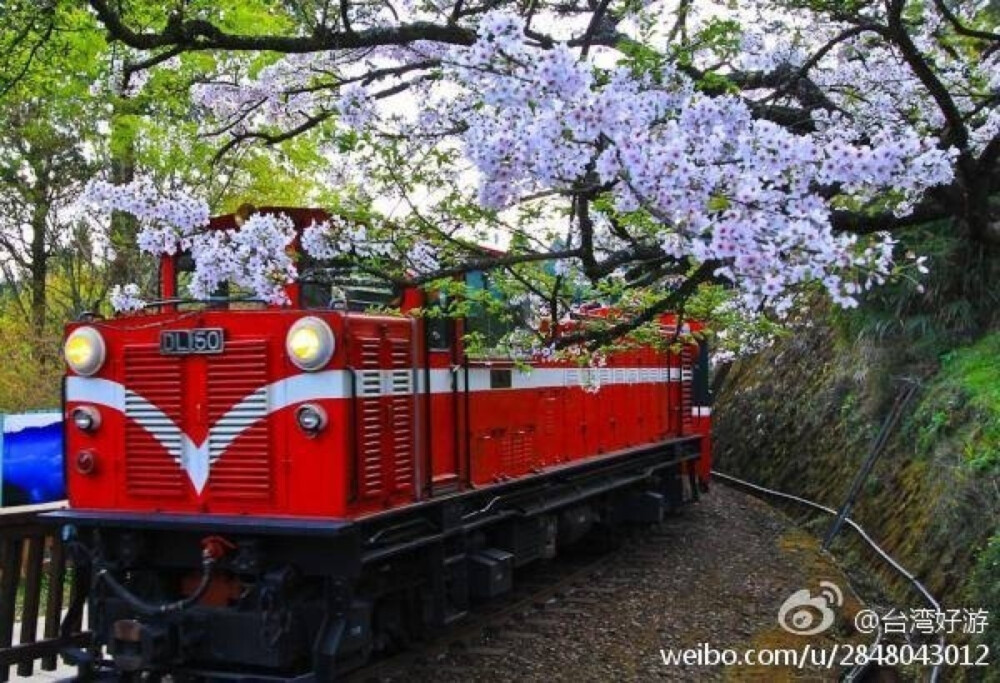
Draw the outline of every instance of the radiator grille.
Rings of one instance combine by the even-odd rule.
[[[382,372],[378,369],[381,343],[379,338],[365,337],[358,337],[353,341],[358,345],[360,366],[374,369],[360,369],[358,384],[358,438],[357,443],[358,473],[358,492],[362,498],[374,497],[383,493],[382,471],[382,408],[380,399],[382,383]]]
[[[533,464],[534,433],[528,429],[518,429],[507,433],[501,442],[500,451],[500,459],[503,472],[510,475],[518,475],[527,472]]]
[[[127,489],[133,496],[165,498],[183,497],[189,489],[187,475],[180,465],[185,433],[204,434],[210,425],[207,438],[211,469],[206,491],[213,500],[264,501],[271,499],[273,474],[270,452],[266,385],[268,381],[266,343],[261,340],[228,342],[224,354],[200,357],[160,355],[158,345],[133,345],[124,349],[124,383],[126,388],[125,471]],[[185,405],[193,396],[204,397],[204,425],[190,425],[186,422],[198,413]]]
[[[681,411],[682,433],[690,433],[693,423],[692,409],[693,407],[692,386],[693,372],[692,374],[693,354],[690,345],[685,345],[680,353],[681,367],[681,389],[680,393],[681,403]]]
[[[398,491],[407,489],[414,484],[414,445],[415,441],[414,426],[414,374],[411,365],[411,348],[409,340],[391,339],[389,343],[390,357],[392,369],[389,379],[391,429],[392,477],[394,488]]]
[[[187,489],[185,485],[186,477],[175,455],[181,452],[181,433],[174,421],[166,416],[180,416],[183,398],[181,387],[181,358],[174,356],[162,356],[157,345],[128,346],[124,351],[125,412],[127,417],[125,431],[125,472],[126,488],[131,495],[142,497],[175,498],[184,496]]]
[[[264,341],[240,341],[228,343],[224,354],[209,357],[206,374],[208,403],[208,421],[210,425],[209,446],[211,469],[208,485],[212,498],[217,500],[266,501],[272,498],[273,471],[271,457],[269,423],[266,419],[268,407],[266,387],[268,376],[266,345]]]

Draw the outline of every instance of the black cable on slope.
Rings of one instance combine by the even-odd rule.
[[[919,580],[886,552],[869,536],[865,530],[849,516],[842,521],[855,530],[864,541],[888,564],[911,583],[936,612],[940,613],[942,609],[940,604]],[[712,476],[758,492],[792,501],[837,517],[837,510],[804,498],[758,485],[725,473],[712,470]],[[937,683],[940,674],[941,664],[934,664],[930,679],[931,683]],[[944,634],[939,634],[939,642],[943,648],[945,644]]]

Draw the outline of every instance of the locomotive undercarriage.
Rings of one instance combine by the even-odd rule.
[[[452,494],[356,521],[248,518],[187,515],[135,515],[67,510],[51,514],[75,553],[78,570],[90,575],[90,594],[77,596],[77,610],[86,599],[95,643],[89,651],[66,651],[65,657],[80,666],[81,677],[121,677],[135,672],[170,673],[175,680],[279,681],[326,681],[365,662],[375,652],[391,650],[464,616],[472,602],[497,597],[510,590],[514,569],[536,560],[551,557],[595,528],[612,530],[625,523],[651,523],[698,495],[694,464],[699,455],[700,438],[690,437],[606,457],[479,490]]]

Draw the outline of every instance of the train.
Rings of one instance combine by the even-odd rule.
[[[550,558],[591,533],[614,533],[627,523],[654,523],[698,497],[709,485],[711,451],[708,352],[699,323],[664,314],[658,321],[665,344],[622,343],[596,364],[565,357],[515,357],[466,352],[468,334],[499,335],[505,322],[474,306],[464,318],[432,314],[446,306],[443,293],[427,287],[396,288],[300,255],[298,279],[286,286],[289,305],[256,304],[228,296],[189,302],[178,295],[192,268],[190,254],[163,255],[159,268],[160,298],[140,311],[107,319],[92,314],[66,326],[64,412],[68,508],[50,513],[89,588],[76,596],[70,611],[88,608],[92,647],[65,650],[64,657],[90,675],[127,676],[170,673],[178,680],[261,681],[329,681],[464,616],[481,601],[503,598],[522,566]],[[318,208],[264,207],[259,212],[285,214],[300,231],[328,216]],[[207,229],[235,229],[240,214],[213,217]],[[488,287],[489,273],[473,271],[463,276],[471,289]],[[591,307],[582,316],[611,315],[607,307]]]

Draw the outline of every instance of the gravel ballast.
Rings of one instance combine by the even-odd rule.
[[[872,637],[859,635],[853,627],[853,615],[862,607],[833,558],[820,551],[818,542],[769,505],[743,493],[717,485],[697,503],[623,547],[594,575],[559,599],[485,629],[478,641],[457,643],[447,652],[419,662],[407,670],[407,680],[462,681],[571,681],[838,680],[840,668],[738,667],[665,664],[660,650],[691,648],[733,649],[743,653],[749,648],[833,648],[836,643],[870,643]],[[836,584],[844,596],[833,626],[820,635],[804,636],[781,629],[778,620],[779,608],[794,592],[806,589],[818,596],[821,580]]]

